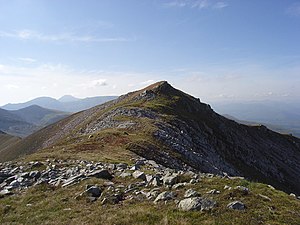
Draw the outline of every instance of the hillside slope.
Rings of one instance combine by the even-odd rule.
[[[37,105],[32,105],[22,109],[9,111],[11,113],[18,116],[18,117],[27,122],[33,124],[37,126],[45,126],[58,121],[70,115],[70,113],[54,110],[43,108]]]
[[[0,108],[0,129],[5,132],[12,135],[17,136],[23,137],[28,135],[28,134],[32,133],[37,130],[37,126],[28,122],[27,122],[19,116],[12,113],[12,112]]]
[[[250,179],[267,183],[288,192],[300,193],[299,175],[300,171],[300,140],[292,136],[279,134],[269,130],[263,126],[250,126],[242,125],[217,114],[206,104],[195,98],[175,89],[166,82],[159,82],[139,91],[127,94],[115,100],[82,112],[73,115],[55,124],[49,126],[30,136],[18,143],[1,156],[1,160],[10,160],[22,155],[37,152],[30,158],[61,157],[71,158],[82,157],[91,159],[96,157],[103,159],[109,154],[129,155],[133,152],[148,159],[152,159],[168,167],[178,169],[193,169],[202,172],[234,176],[244,176]]]
[[[0,154],[1,156],[1,151],[6,151],[4,150],[8,148],[12,145],[16,143],[21,140],[19,137],[12,136],[8,134],[7,134],[4,132],[0,131]]]

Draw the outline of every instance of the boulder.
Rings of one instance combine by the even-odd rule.
[[[230,203],[226,206],[229,208],[236,210],[244,210],[246,208],[245,204],[239,201],[235,201]]]
[[[178,175],[173,175],[169,176],[165,176],[162,178],[164,186],[165,185],[171,185],[171,186],[175,184],[176,182],[177,184],[178,179]]]
[[[185,211],[202,210],[200,211],[208,210],[212,209],[216,204],[216,202],[210,199],[203,198],[199,197],[190,197],[192,198],[187,198],[180,201],[178,205],[178,208],[183,211]]]
[[[186,186],[186,183],[176,183],[178,184],[174,184],[172,187],[172,189],[178,189],[182,188]]]
[[[113,178],[113,177],[109,171],[105,169],[101,169],[103,170],[97,170],[87,175],[87,177],[93,177],[101,179],[107,179],[109,180]]]
[[[200,197],[200,194],[196,191],[192,189],[189,189],[185,192],[184,196],[185,198],[196,197]]]
[[[97,186],[91,186],[87,188],[86,192],[88,195],[88,196],[97,198],[100,197],[101,193],[101,189]]]
[[[132,174],[127,172],[122,172],[119,176],[119,177],[124,178],[132,176]]]
[[[146,176],[144,172],[140,171],[136,170],[138,171],[133,172],[132,176],[137,179],[142,179],[140,180],[146,181]]]
[[[154,201],[154,203],[158,203],[156,202],[170,200],[176,197],[176,193],[172,192],[165,191],[165,192],[160,193],[156,198]]]
[[[0,192],[0,198],[4,197],[5,196],[12,195],[14,194],[10,191],[5,189],[1,191]]]

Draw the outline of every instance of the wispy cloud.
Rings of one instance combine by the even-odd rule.
[[[37,60],[32,58],[26,57],[21,57],[19,58],[18,59],[18,60],[26,63],[32,63],[37,62]]]
[[[291,6],[286,9],[286,13],[292,16],[295,16],[300,17],[300,2],[296,3],[295,3],[291,5]]]
[[[170,1],[164,4],[165,7],[174,8],[182,8],[199,9],[203,9],[207,8],[214,9],[222,9],[228,6],[228,3],[227,3],[223,1],[207,0],[172,0],[174,1]]]
[[[0,31],[0,37],[9,38],[13,38],[21,40],[33,40],[51,42],[124,42],[133,41],[136,39],[135,38],[113,37],[100,37],[89,35],[79,35],[72,33],[49,34],[45,34],[37,31],[24,29],[25,30],[9,31]]]
[[[214,4],[213,7],[213,8],[218,9],[222,9],[228,6],[228,3],[224,2],[218,2]]]

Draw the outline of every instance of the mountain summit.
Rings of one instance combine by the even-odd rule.
[[[300,193],[300,164],[300,140],[292,136],[276,133],[263,126],[248,126],[239,124],[214,112],[208,104],[203,103],[198,99],[172,87],[169,83],[163,81],[151,85],[141,90],[122,95],[117,99],[73,115],[65,119],[47,127],[23,140],[12,147],[3,155],[2,160],[9,160],[21,155],[35,153],[35,157],[54,157],[58,155],[70,158],[103,158],[113,160],[130,157],[133,153],[175,169],[187,169],[209,173],[233,176],[241,176],[267,183],[288,192]]]

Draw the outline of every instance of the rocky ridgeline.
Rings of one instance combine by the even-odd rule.
[[[114,164],[99,162],[93,162],[77,160],[47,160],[44,162],[38,161],[26,163],[22,162],[15,163],[9,162],[0,164],[0,198],[19,193],[33,186],[44,184],[55,186],[59,188],[68,188],[79,183],[84,180],[95,178],[106,180],[102,185],[87,185],[85,190],[84,190],[74,198],[79,199],[85,198],[89,201],[101,201],[101,204],[117,204],[122,201],[127,200],[152,201],[155,204],[168,201],[174,201],[179,209],[184,211],[197,210],[208,210],[214,208],[218,203],[211,198],[201,197],[201,194],[194,190],[193,186],[201,181],[201,179],[211,178],[217,175],[205,173],[197,173],[189,171],[175,170],[162,166],[151,160],[141,159],[137,159],[134,164],[130,166],[124,163],[118,163]],[[227,207],[236,210],[246,210],[246,205],[239,201],[228,202]],[[245,195],[249,194],[249,189],[238,185],[235,189]],[[212,195],[220,194],[220,190],[213,189],[204,194]],[[123,184],[114,183],[114,179],[131,181]],[[182,197],[177,191],[184,187],[187,189]],[[267,196],[261,195],[259,196],[267,200],[271,200]],[[224,189],[231,189],[234,187],[225,186]],[[234,178],[223,176],[223,178],[232,179],[237,179]],[[239,180],[244,178],[237,177]]]

